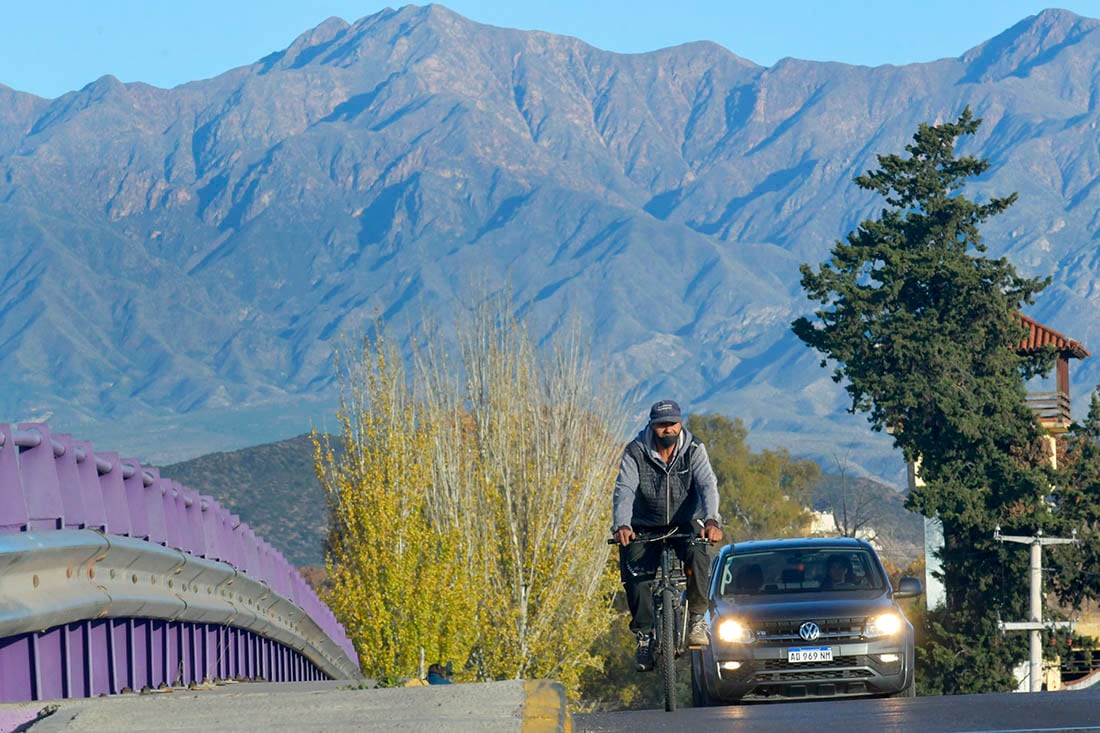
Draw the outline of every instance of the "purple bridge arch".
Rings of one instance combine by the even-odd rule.
[[[44,423],[0,424],[0,702],[95,696],[224,680],[259,679],[278,682],[362,678],[354,647],[330,610],[284,556],[213,499],[159,476],[158,470],[110,452],[95,452],[90,443],[52,432]]]

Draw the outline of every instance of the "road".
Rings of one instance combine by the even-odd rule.
[[[905,699],[861,699],[686,708],[673,713],[655,710],[573,715],[564,717],[564,693],[556,683],[508,681],[430,687],[359,690],[334,682],[271,685],[252,683],[201,691],[180,690],[169,694],[116,696],[86,700],[56,701],[54,713],[27,728],[20,725],[32,720],[43,703],[0,706],[10,712],[23,711],[23,717],[7,726],[0,716],[0,731],[108,733],[162,731],[327,731],[473,731],[489,733],[524,730],[569,733],[685,733],[692,731],[722,731],[726,733],[1040,733],[1100,731],[1100,689],[1022,694],[1009,693]]]
[[[837,731],[853,733],[1011,733],[1100,731],[1100,689],[1042,693],[1006,693],[902,699],[860,699],[756,704],[679,710],[671,714],[660,710],[591,714],[573,714],[574,730],[578,733],[677,733],[718,730],[728,733],[819,733]]]

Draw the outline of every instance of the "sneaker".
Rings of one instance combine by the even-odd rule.
[[[695,614],[690,617],[688,635],[688,647],[701,647],[706,646],[708,642],[707,629],[706,623],[703,615],[699,614]]]
[[[635,656],[637,671],[641,672],[649,670],[653,668],[653,640],[650,632],[636,632],[636,639],[637,643]]]

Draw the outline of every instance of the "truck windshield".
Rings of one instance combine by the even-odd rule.
[[[745,594],[762,595],[824,591],[851,592],[872,590],[881,591],[884,587],[884,581],[877,562],[865,549],[842,548],[784,549],[729,555],[720,571],[719,592],[722,597]]]

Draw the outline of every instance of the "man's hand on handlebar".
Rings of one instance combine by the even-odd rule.
[[[623,525],[614,532],[614,538],[620,546],[627,546],[635,539],[636,535],[634,531],[629,526]]]
[[[716,543],[720,542],[723,538],[723,534],[717,522],[712,519],[708,519],[702,526],[700,532],[700,536],[709,542]]]
[[[705,541],[716,544],[722,540],[723,534],[716,520],[711,519],[704,522],[696,520],[700,530],[698,536]],[[612,538],[608,540],[608,544],[617,544],[625,547],[635,540],[637,536],[633,529],[627,525],[623,525],[613,532]],[[674,528],[665,534],[656,536],[645,536],[642,541],[651,541],[669,538],[689,538],[691,534],[677,534],[683,531]]]

